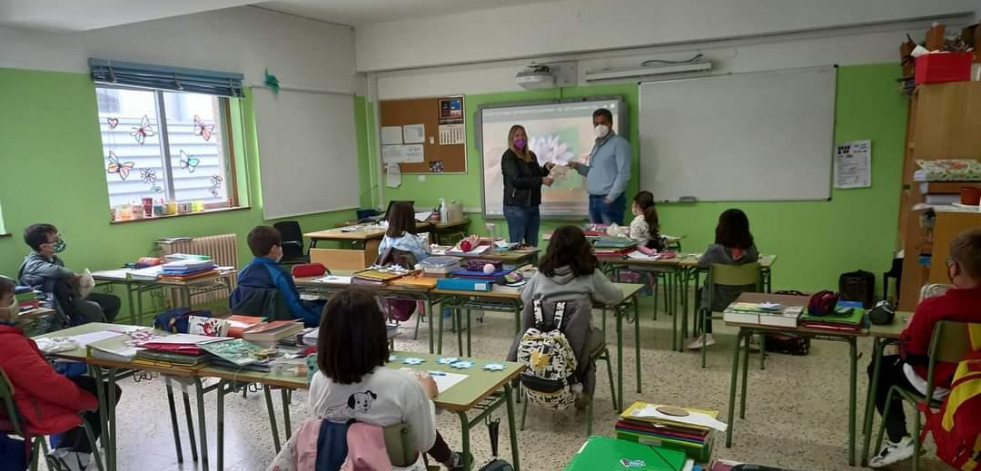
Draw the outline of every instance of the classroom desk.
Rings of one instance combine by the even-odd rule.
[[[377,258],[379,254],[379,246],[387,228],[379,224],[360,224],[351,226],[304,233],[304,236],[311,240],[311,244],[309,254],[311,262],[323,264],[331,269],[352,270],[358,270],[370,266]],[[329,249],[317,248],[317,243],[321,241],[334,241],[352,245],[352,248]],[[416,232],[426,232],[433,226],[428,222],[416,222]]]
[[[745,346],[742,350],[742,384],[740,408],[740,418],[744,420],[747,392],[749,340],[754,333],[787,333],[807,335],[816,340],[844,341],[849,344],[850,352],[849,368],[850,372],[848,417],[849,421],[849,442],[848,459],[849,465],[855,465],[856,405],[857,375],[857,339],[869,335],[866,330],[851,332],[799,327],[795,328],[726,322],[725,325],[739,328],[733,352],[728,409],[728,426],[726,434],[726,448],[731,447],[734,427],[734,416],[739,366],[740,346],[745,342]],[[776,295],[763,293],[744,293],[735,302],[759,303],[764,302],[777,302],[785,306],[808,306],[809,296]]]
[[[874,419],[875,410],[874,395],[878,385],[882,357],[886,345],[896,342],[905,328],[912,314],[911,312],[897,312],[892,324],[886,325],[870,325],[868,334],[873,338],[873,373],[869,383],[863,425],[864,440],[861,455],[861,466],[867,466],[871,441],[872,426]]]
[[[513,312],[515,317],[515,334],[519,334],[521,327],[521,314],[523,306],[520,289],[503,287],[489,292],[477,292],[434,289],[432,293],[442,296],[443,305],[452,308],[457,321],[458,353],[463,356],[462,330],[467,331],[466,348],[467,355],[471,355],[471,343],[470,314],[471,310],[477,310],[505,312]],[[612,307],[616,317],[617,345],[618,402],[623,408],[623,320],[631,321],[628,310],[633,309],[637,393],[641,392],[641,367],[638,295],[645,285],[639,284],[614,283],[624,295],[623,300],[614,306],[596,306],[603,309],[602,327],[605,333],[606,309]],[[441,354],[442,338],[442,321],[438,334],[439,346],[437,352]],[[466,312],[465,326],[462,318],[463,312]]]
[[[92,272],[93,279],[100,285],[123,285],[126,291],[128,304],[130,311],[130,324],[137,325],[143,325],[143,293],[158,289],[176,289],[182,294],[177,298],[180,305],[174,307],[191,307],[191,297],[216,291],[225,290],[230,297],[233,278],[237,276],[237,270],[233,267],[222,267],[216,275],[185,281],[155,279],[155,280],[135,278],[131,276],[132,269],[103,270]],[[134,306],[134,292],[136,296],[136,303]]]
[[[94,378],[101,383],[105,379],[109,383],[108,398],[104,387],[98,390],[99,409],[103,432],[101,440],[106,456],[107,470],[112,471],[116,470],[116,446],[115,387],[118,370],[123,369],[187,378],[195,378],[195,386],[198,403],[198,416],[202,441],[201,453],[205,470],[208,463],[203,395],[213,388],[204,389],[196,378],[196,372],[201,366],[174,365],[169,363],[140,360],[125,362],[110,361],[89,357],[86,346],[72,350],[44,355],[50,358],[86,363],[91,368]],[[126,326],[104,323],[88,323],[39,336],[34,338],[69,337],[116,329],[121,332]],[[183,455],[180,443],[180,435],[172,385],[168,379],[166,385],[171,422],[178,462],[183,463]],[[197,462],[197,450],[193,435],[194,431],[188,392],[183,392],[183,399],[193,460]],[[90,345],[103,346],[119,345],[129,338],[121,333],[117,337],[94,342]]]
[[[685,237],[685,235],[676,236],[661,234],[660,236],[665,242],[667,250],[681,251],[681,242]],[[611,236],[585,235],[586,239],[592,242],[603,238],[607,238]],[[550,241],[554,231],[549,231],[544,233],[542,239],[547,242]]]
[[[434,305],[440,302],[441,299],[431,288],[420,286],[387,285],[370,287],[371,291],[377,295],[419,300],[425,302],[425,309],[424,314],[428,317],[429,339],[429,351],[433,354],[436,350],[435,341],[434,323],[438,317],[441,325],[443,317],[434,311]],[[329,298],[333,294],[357,285],[351,283],[316,281],[324,277],[309,277],[307,278],[293,278],[297,287],[304,291],[317,293]],[[346,276],[350,276],[354,274],[341,271],[334,274]],[[417,317],[417,327],[419,319]]]
[[[516,363],[497,361],[507,367],[502,371],[489,371],[481,368],[490,361],[474,359],[476,364],[472,369],[460,370],[436,363],[437,355],[412,352],[395,351],[396,361],[388,364],[389,368],[408,368],[425,371],[440,371],[469,375],[466,379],[436,397],[433,403],[440,409],[456,413],[461,422],[462,446],[465,457],[470,449],[470,431],[503,404],[506,405],[514,469],[520,471],[520,465],[511,382],[518,377],[524,367]],[[278,452],[280,442],[271,397],[269,391],[270,386],[282,388],[284,423],[287,440],[290,435],[288,390],[308,388],[306,377],[287,376],[243,370],[239,371],[224,367],[206,367],[199,371],[200,376],[220,378],[218,393],[218,468],[222,470],[224,437],[224,396],[236,390],[235,383],[263,383],[276,447]],[[402,364],[400,359],[407,356],[418,357],[426,360],[423,364],[411,366]],[[475,417],[470,419],[467,413],[475,408],[483,410]],[[465,469],[471,469],[474,463],[468,462]]]

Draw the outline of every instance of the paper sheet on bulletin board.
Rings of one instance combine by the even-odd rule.
[[[383,164],[397,163],[402,173],[463,173],[467,172],[466,151],[466,138],[464,108],[464,96],[446,97],[381,101],[380,106],[380,123],[383,135],[383,143],[381,153]]]

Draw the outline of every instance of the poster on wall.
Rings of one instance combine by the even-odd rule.
[[[439,125],[463,124],[464,120],[463,109],[463,97],[439,98]]]
[[[508,132],[513,125],[519,124],[525,127],[528,137],[528,146],[537,156],[539,164],[553,163],[565,169],[569,162],[586,163],[595,141],[592,123],[592,113],[599,108],[609,109],[614,116],[613,131],[620,133],[620,128],[625,128],[626,106],[620,97],[612,97],[538,104],[523,104],[480,108],[478,115],[480,119],[478,145],[481,151],[484,216],[490,217],[503,217],[503,176],[500,164],[502,156],[508,146]],[[587,215],[588,199],[584,178],[576,171],[560,171],[561,177],[556,179],[551,187],[543,187],[541,213],[543,217],[564,218],[579,218]]]
[[[842,143],[836,147],[834,166],[834,176],[835,188],[847,189],[871,187],[871,140],[860,140]]]

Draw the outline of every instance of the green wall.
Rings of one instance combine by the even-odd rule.
[[[682,247],[687,251],[700,251],[712,241],[718,215],[727,208],[738,207],[747,212],[760,251],[779,256],[774,272],[774,287],[812,290],[835,287],[839,273],[860,269],[881,273],[888,268],[895,245],[907,103],[896,90],[895,81],[901,70],[892,64],[839,67],[836,110],[835,142],[871,138],[873,145],[873,188],[833,191],[831,201],[662,204],[659,209],[663,233],[686,236]],[[425,182],[419,182],[416,175],[403,175],[401,188],[383,188],[383,200],[408,199],[432,205],[441,197],[462,201],[466,207],[481,207],[480,159],[474,136],[473,116],[481,105],[602,95],[623,95],[629,107],[630,115],[628,140],[638,143],[637,126],[638,94],[636,84],[604,85],[537,91],[466,95],[465,105],[468,122],[468,174],[427,175]],[[471,214],[471,231],[482,230],[483,219],[479,214]],[[637,192],[638,179],[634,177],[628,188],[628,197]],[[633,161],[636,170],[639,156],[635,147]],[[557,224],[545,222],[543,232]],[[647,188],[657,195],[657,188]]]
[[[239,261],[241,265],[251,259],[244,236],[253,226],[264,223],[261,208],[255,123],[249,96],[233,109],[233,126],[246,131],[235,136],[233,142],[240,171],[240,195],[247,195],[252,208],[236,211],[112,225],[109,221],[108,194],[104,175],[102,150],[94,86],[86,74],[47,72],[0,68],[0,173],[0,204],[3,208],[4,226],[13,236],[0,238],[0,274],[16,276],[20,262],[29,250],[20,237],[26,225],[37,222],[49,222],[57,225],[69,247],[63,255],[67,265],[76,270],[113,268],[142,256],[153,255],[156,238],[170,236],[197,236],[230,233],[239,234]],[[295,218],[305,230],[323,229],[353,217],[353,211],[338,211]],[[367,162],[366,146],[358,145],[359,161]],[[357,97],[355,115],[366,109],[363,98]],[[368,189],[368,171],[361,170],[362,188]],[[360,129],[359,136],[364,136],[365,129]]]

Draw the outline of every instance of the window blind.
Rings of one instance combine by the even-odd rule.
[[[90,58],[89,63],[92,80],[97,83],[120,85],[163,90],[200,93],[228,97],[243,97],[242,82],[244,78],[242,74],[173,67]]]

